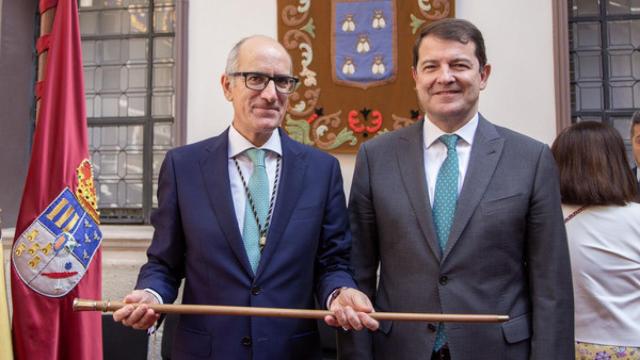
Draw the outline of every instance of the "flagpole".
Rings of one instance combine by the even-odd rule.
[[[52,27],[56,12],[56,6],[47,9],[41,13],[40,18],[40,31],[39,38],[45,37],[51,33]],[[42,52],[39,52],[37,58],[38,62],[37,73],[37,82],[43,81],[45,77],[45,72],[47,61],[48,48],[44,48]],[[41,101],[40,94],[35,94],[37,95],[36,104],[36,112],[35,121],[37,125],[37,121],[38,123]]]
[[[254,316],[267,317],[322,319],[326,316],[333,314],[329,311],[323,310],[293,309],[235,306],[203,305],[176,304],[143,304],[158,313],[170,313],[200,315]],[[443,322],[486,323],[497,323],[509,320],[508,316],[504,315],[482,314],[483,315],[461,314],[408,313],[380,312],[368,313],[373,318],[377,320],[404,321]],[[143,305],[138,303],[129,304],[117,301],[80,299],[76,298],[73,303],[73,311],[93,311],[112,312],[128,305],[138,306]]]

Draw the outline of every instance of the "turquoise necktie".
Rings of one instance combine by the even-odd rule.
[[[456,147],[459,137],[455,135],[442,135],[439,139],[447,148],[447,156],[440,168],[437,177],[433,205],[433,219],[440,249],[443,255],[448,240],[456,208],[458,192],[458,186],[459,168],[457,151]],[[443,323],[439,323],[434,346],[434,351],[440,350],[447,340],[444,325]]]
[[[260,226],[265,226],[266,219],[269,205],[269,189],[268,178],[265,165],[265,151],[260,149],[251,148],[245,152],[253,164],[253,172],[249,180],[248,186],[248,190],[254,205],[257,213]],[[252,208],[251,202],[247,199],[245,206],[245,211],[243,231],[243,239],[246,252],[252,269],[255,274],[260,260],[261,253],[259,241],[261,233]]]

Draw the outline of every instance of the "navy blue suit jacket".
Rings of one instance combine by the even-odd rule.
[[[155,229],[153,240],[148,252],[148,262],[142,267],[136,289],[150,288],[158,292],[166,304],[176,300],[180,280],[185,279],[182,303],[290,308],[314,308],[314,294],[322,305],[334,289],[343,286],[355,287],[349,266],[351,240],[339,164],[334,157],[294,141],[280,130],[283,154],[281,175],[273,217],[261,261],[254,277],[244,248],[242,237],[235,215],[228,170],[228,129],[219,136],[168,151],[160,172],[158,190],[158,208],[151,218]],[[316,320],[246,317],[182,315],[179,319],[173,345],[173,357],[179,359],[319,359],[321,352]]]

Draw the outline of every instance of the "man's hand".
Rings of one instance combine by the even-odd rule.
[[[135,290],[123,299],[123,303],[142,303],[137,308],[132,305],[127,305],[118,310],[113,313],[113,317],[114,321],[119,322],[126,326],[136,329],[147,329],[156,323],[160,316],[153,310],[143,304],[158,304],[158,301],[154,295],[144,290]]]
[[[374,331],[378,329],[379,325],[378,321],[370,317],[368,314],[374,311],[373,307],[369,299],[365,294],[354,288],[343,288],[335,299],[331,302],[329,310],[333,313],[333,316],[325,316],[324,321],[329,325],[335,327],[341,327],[345,330],[361,330],[364,328]]]

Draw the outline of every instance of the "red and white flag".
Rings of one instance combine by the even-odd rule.
[[[72,302],[75,297],[100,299],[101,295],[101,255],[100,246],[102,235],[98,227],[99,216],[91,166],[89,162],[83,74],[77,0],[58,0],[51,33],[38,40],[38,51],[48,48],[44,80],[38,84],[36,93],[41,99],[39,114],[36,125],[28,173],[25,183],[11,256],[11,272],[14,352],[17,359],[102,359],[101,315],[96,312],[72,312]],[[41,13],[44,6],[55,6],[55,1],[41,1]]]

